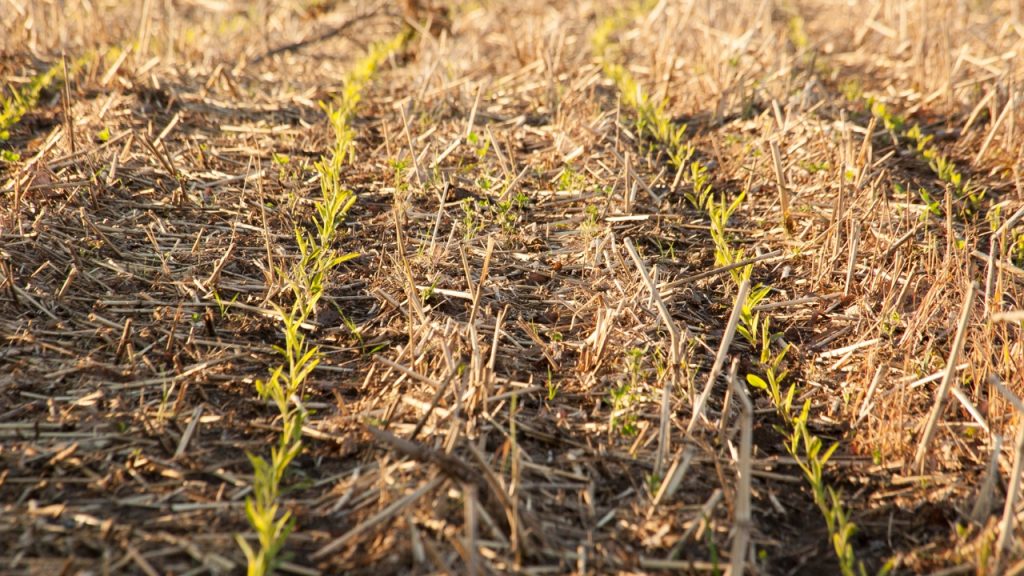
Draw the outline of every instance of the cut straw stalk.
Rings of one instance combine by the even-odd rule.
[[[851,232],[849,244],[849,250],[847,270],[844,288],[844,296],[849,296],[853,280],[859,245],[860,233],[860,225],[859,221],[853,220],[851,223]]]
[[[669,428],[671,401],[674,388],[678,385],[682,345],[680,331],[664,303],[657,287],[647,270],[631,239],[626,237],[623,243],[635,264],[655,303],[661,318],[669,331],[671,341],[670,362],[672,366],[670,382],[663,387],[659,431],[659,442],[654,471],[656,476],[661,477],[666,457],[670,448]]]
[[[1015,519],[1016,503],[1019,498],[1020,486],[1024,465],[1024,425],[1018,424],[1017,436],[1014,446],[1014,462],[1000,526],[1000,533],[996,548],[996,565],[992,573],[1000,573],[1005,560],[1005,555],[1012,544],[1013,529]],[[1012,391],[1005,386],[997,375],[991,374],[987,381],[1015,408],[1019,415],[1024,415],[1024,402]],[[990,489],[987,485],[996,483],[994,477],[998,472],[998,465],[994,466],[990,465],[989,476],[983,489],[979,501],[986,498],[986,489]],[[998,435],[993,448],[993,460],[997,461],[1000,448]],[[975,507],[978,513],[987,512],[980,502]]]
[[[992,315],[992,320],[995,322],[1024,322],[1024,310],[1014,310],[1012,311],[997,313]]]
[[[996,565],[993,573],[1001,573],[1001,568],[1012,545],[1014,522],[1015,524],[1017,502],[1019,498],[1022,476],[1024,472],[1024,425],[1019,425],[1014,448],[1014,463],[1007,492],[1007,496],[1000,525],[1000,534],[996,549]]]
[[[928,452],[928,448],[943,412],[952,386],[958,360],[963,347],[968,323],[972,306],[978,291],[977,285],[973,282],[969,285],[961,311],[956,334],[947,363],[947,367],[935,399],[935,402],[916,453],[914,463],[915,468],[922,472],[924,467],[924,459]]]
[[[994,506],[995,493],[999,478],[999,457],[1002,451],[1003,437],[995,433],[992,437],[992,447],[989,459],[989,464],[983,482],[969,516],[971,520],[980,525],[984,525]]]
[[[749,543],[752,518],[751,510],[752,437],[753,415],[753,406],[746,389],[737,379],[738,359],[734,359],[729,372],[729,383],[735,396],[739,400],[741,415],[741,435],[737,466],[738,474],[733,526],[734,532],[730,558],[729,576],[743,576]]]
[[[781,155],[777,140],[771,140],[770,145],[773,162],[773,166],[776,178],[781,210],[782,223],[783,227],[787,234],[791,234],[795,227],[790,214],[790,194],[786,184]]]
[[[710,394],[714,383],[722,369],[727,354],[735,334],[743,306],[746,300],[750,287],[750,279],[746,279],[740,284],[738,293],[712,368],[704,388],[694,406],[690,422],[687,427],[688,434],[692,431],[698,419],[703,417],[704,406]]]

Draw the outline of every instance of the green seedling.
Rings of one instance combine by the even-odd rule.
[[[656,495],[664,479],[659,475],[655,473],[645,474],[646,487],[649,495],[653,496]]]
[[[600,208],[595,204],[588,204],[585,209],[585,218],[581,225],[581,230],[584,234],[591,235],[596,234],[600,218]]]
[[[315,202],[312,221],[312,232],[301,226],[295,226],[294,235],[300,257],[290,269],[279,271],[286,280],[293,299],[289,307],[274,306],[282,322],[285,344],[274,348],[282,356],[282,364],[273,369],[266,380],[256,380],[256,390],[261,399],[270,401],[277,408],[283,427],[276,446],[272,448],[269,460],[257,455],[248,454],[253,470],[253,493],[246,500],[246,517],[257,535],[258,547],[254,547],[240,537],[236,538],[248,561],[248,576],[264,576],[273,573],[280,564],[283,547],[296,522],[289,511],[282,511],[280,501],[282,481],[289,465],[302,451],[302,428],[308,415],[301,401],[306,381],[321,359],[320,348],[309,343],[301,327],[315,313],[329,275],[334,269],[358,255],[337,251],[336,244],[345,218],[357,197],[343,185],[340,172],[343,166],[353,158],[355,133],[350,124],[364,88],[378,66],[407,40],[405,32],[388,42],[374,45],[345,78],[340,97],[329,103],[321,103],[335,137],[330,150],[316,165],[320,180],[320,198]],[[274,162],[283,166],[288,160],[275,154]]]
[[[692,185],[692,189],[684,192],[684,195],[694,208],[705,211],[709,210],[713,201],[712,187],[707,167],[698,162],[690,162],[690,181]]]
[[[547,397],[548,401],[552,401],[556,398],[558,390],[558,385],[554,382],[551,367],[549,366],[547,370],[546,389],[547,387]]]
[[[0,98],[0,141],[7,141],[10,137],[10,129],[20,121],[25,114],[36,107],[43,92],[49,88],[53,83],[62,77],[63,63],[59,63],[54,65],[45,72],[37,75],[22,89],[13,91],[10,96]],[[72,67],[76,69],[82,64],[78,62]]]
[[[743,260],[744,256],[742,249],[733,248],[727,232],[727,227],[729,219],[738,209],[745,197],[747,192],[743,191],[729,204],[723,194],[718,203],[709,202],[707,208],[710,221],[710,232],[715,249],[715,260],[716,266],[728,266]],[[737,286],[745,279],[749,279],[752,272],[752,265],[733,269],[729,272]]]
[[[1010,235],[1010,239],[1007,252],[1010,259],[1016,267],[1024,267],[1024,228],[1019,228],[1011,231]]]
[[[616,87],[624,104],[635,113],[634,125],[641,139],[645,141],[646,152],[650,154],[659,151],[663,153],[672,167],[678,171],[692,158],[694,150],[684,139],[687,128],[685,124],[677,124],[666,114],[667,102],[653,99],[624,65],[616,62],[620,49],[614,38],[617,34],[630,20],[651,10],[656,3],[640,2],[601,21],[591,37],[591,45],[600,62],[603,73]]]
[[[765,378],[752,374],[747,374],[747,380],[750,385],[767,393],[775,406],[784,414],[791,413],[792,402],[796,391],[795,385],[790,385],[784,395],[782,391],[782,385],[788,375],[788,371],[782,369],[781,364],[789,349],[788,344],[779,354],[764,361],[765,351],[762,351],[762,364],[765,374]]]
[[[760,313],[754,310],[762,300],[769,294],[771,290],[770,286],[758,285],[751,289],[741,309],[740,318],[737,328],[737,332],[747,340],[755,349],[758,345],[758,337],[762,335],[762,332],[767,332],[767,328],[769,324],[769,320],[765,320],[762,331],[759,327],[761,328]]]
[[[799,51],[804,51],[808,49],[810,42],[805,29],[805,22],[803,18],[799,16],[792,16],[788,22],[788,36],[791,44]]]
[[[907,129],[905,120],[901,117],[891,114],[884,105],[869,99],[870,108],[873,114],[882,120],[885,127],[897,137],[907,142],[920,159],[924,160],[937,178],[952,190],[957,207],[957,215],[963,218],[975,217],[980,211],[988,193],[987,189],[976,186],[960,172],[955,162],[941,153],[940,149],[933,143],[934,136],[925,134],[917,123]],[[934,198],[922,188],[918,192],[932,215],[941,217],[944,212],[941,200]]]
[[[638,391],[646,375],[644,368],[644,360],[648,348],[633,347],[627,354],[626,361],[626,379],[618,386],[612,388],[610,394],[612,401],[612,412],[610,425],[613,430],[617,429],[623,436],[634,436],[638,431],[636,424],[635,404],[641,399]]]
[[[487,155],[489,151],[491,143],[490,139],[481,138],[476,132],[470,131],[467,137],[467,142],[473,146],[475,155],[479,161],[482,161]]]
[[[610,428],[617,431],[624,436],[633,437],[638,431],[636,424],[637,418],[635,412],[637,397],[634,389],[628,381],[610,389],[610,397],[612,401],[612,413],[610,419]]]
[[[790,346],[787,342],[775,353],[773,343],[781,341],[781,335],[770,333],[771,317],[762,318],[753,309],[771,290],[766,286],[758,286],[751,291],[741,310],[740,326],[736,329],[754,346],[760,345],[759,365],[763,375],[749,373],[746,378],[749,385],[766,393],[783,422],[782,429],[788,437],[787,450],[800,467],[811,489],[814,501],[823,515],[841,571],[844,576],[863,576],[867,574],[862,563],[857,560],[851,541],[857,527],[849,518],[840,496],[824,479],[824,469],[838,446],[838,442],[824,451],[821,439],[810,431],[807,425],[811,400],[805,402],[799,414],[794,415],[793,404],[798,388],[795,383],[788,384],[789,372],[784,365]]]
[[[463,213],[462,222],[464,239],[469,240],[476,236],[479,231],[483,229],[484,223],[481,216],[481,212],[486,208],[489,202],[485,200],[475,200],[471,198],[466,198],[460,203]]]
[[[557,180],[557,190],[563,192],[577,192],[582,190],[586,183],[586,177],[567,165],[559,174]]]

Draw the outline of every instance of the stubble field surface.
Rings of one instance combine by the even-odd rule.
[[[281,574],[1008,573],[1024,571],[1021,482],[1024,445],[1024,10],[1010,1],[872,0],[578,2],[485,0],[453,2],[0,0],[0,573],[18,574]],[[260,513],[287,529],[259,524]]]

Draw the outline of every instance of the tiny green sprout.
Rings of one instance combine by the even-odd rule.
[[[409,161],[402,159],[396,159],[398,158],[389,160],[389,164],[395,174],[400,174],[406,170],[409,166]]]
[[[942,216],[943,213],[940,201],[932,198],[925,188],[919,187],[918,192],[920,197],[927,207],[928,212],[921,215],[923,218],[929,212],[930,213],[935,216]]]
[[[486,140],[484,139],[474,131],[470,131],[466,138],[466,141],[475,148],[475,154],[479,160],[483,160],[486,156],[489,150],[490,144],[490,140]]]
[[[931,137],[924,138],[919,125],[916,122],[910,129],[906,131],[905,136],[910,140],[917,143],[918,150],[923,150],[924,146],[926,146]],[[879,105],[881,110],[885,110],[883,105]]]
[[[430,300],[433,296],[435,292],[435,284],[431,284],[431,285],[423,288],[420,293],[421,299],[424,304]]]
[[[581,190],[585,184],[586,179],[584,175],[577,172],[570,166],[565,166],[558,175],[557,184],[557,189],[562,192],[571,192]]]
[[[518,211],[520,207],[515,198],[507,200],[499,201],[495,204],[491,206],[493,212],[500,227],[508,234],[512,234],[515,230],[515,228],[520,219],[520,215]]]
[[[810,161],[805,161],[799,165],[810,174],[815,174],[824,171],[828,170],[830,166],[829,162],[825,161],[816,162]]]
[[[558,390],[558,385],[554,382],[553,378],[553,374],[550,366],[548,366],[547,373],[546,385],[547,389],[547,401],[553,401],[556,397]]]
[[[861,99],[863,94],[863,90],[860,82],[856,79],[849,79],[844,81],[840,85],[840,89],[845,99],[851,102],[855,102]]]
[[[788,23],[788,33],[791,44],[799,51],[803,51],[807,49],[809,45],[809,39],[806,32],[804,19],[799,16],[792,16]]]
[[[218,292],[214,289],[213,294],[214,300],[218,307],[221,318],[226,318],[232,305],[236,302],[239,296],[237,293],[227,302],[221,298]]]
[[[997,204],[988,209],[988,213],[985,214],[988,220],[988,231],[993,233],[999,229],[999,223],[1001,222],[1002,212],[1002,205]]]
[[[586,218],[583,224],[586,229],[591,230],[596,227],[599,219],[600,209],[596,204],[588,204],[585,209]]]
[[[647,352],[647,347],[642,348],[638,347],[632,347],[627,353],[627,364],[632,384],[637,384],[642,375],[643,360]]]
[[[1017,267],[1024,266],[1024,229],[1015,229],[1011,235],[1012,239],[1009,244],[1008,251],[1010,259]]]
[[[712,574],[717,575],[722,573],[719,568],[720,556],[717,545],[712,536],[713,530],[705,530],[705,543],[709,552],[710,561],[712,565]]]
[[[892,338],[899,327],[901,323],[901,316],[897,310],[892,310],[888,316],[881,321],[881,330],[887,337]]]
[[[713,199],[712,188],[707,167],[700,163],[695,161],[690,163],[690,180],[693,186],[692,190],[685,191],[684,195],[694,208],[701,210],[705,210],[709,209],[709,205]]]
[[[663,480],[663,479],[660,475],[655,473],[652,473],[646,476],[647,487],[651,495],[657,494]]]
[[[12,163],[17,162],[21,160],[20,154],[10,150],[0,150],[0,161]]]
[[[669,241],[664,243],[656,237],[651,239],[655,244],[661,257],[667,259],[676,259],[675,246],[675,241]]]
[[[460,206],[463,211],[462,223],[464,231],[464,238],[468,240],[472,238],[477,232],[483,228],[483,223],[480,216],[480,208],[485,207],[489,204],[485,201],[475,201],[471,198],[466,198],[461,202]]]
[[[105,127],[97,133],[96,138],[101,142],[106,142],[110,140],[111,135],[109,127]]]
[[[635,436],[639,430],[636,424],[637,417],[633,410],[634,405],[637,399],[634,388],[627,380],[620,385],[611,388],[610,392],[610,396],[612,400],[612,412],[610,420],[610,424],[613,429],[617,428],[620,434],[629,437]]]
[[[346,315],[341,308],[336,303],[334,307],[341,319],[344,326],[357,341],[364,354],[367,354],[366,345],[363,338],[362,332],[357,323]],[[368,355],[372,355],[371,351]]]
[[[290,161],[289,155],[281,153],[272,153],[272,162],[277,165],[282,166],[287,165]]]

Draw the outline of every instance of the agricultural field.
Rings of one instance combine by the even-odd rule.
[[[1021,574],[1024,568],[1024,5],[1015,0],[664,0],[658,1],[0,0],[0,574],[764,574]]]

